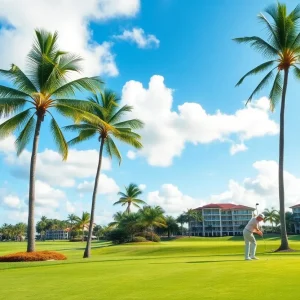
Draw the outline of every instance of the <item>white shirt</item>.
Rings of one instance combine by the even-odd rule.
[[[256,218],[257,217],[255,217],[251,218],[251,219],[246,226],[245,229],[251,232],[254,232],[258,230],[258,226],[259,222]]]

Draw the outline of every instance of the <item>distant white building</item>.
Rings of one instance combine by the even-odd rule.
[[[202,212],[203,222],[197,222],[193,221],[190,225],[191,229],[191,235],[196,236],[229,236],[242,235],[243,230],[248,221],[253,217],[255,209],[247,206],[231,204],[210,204],[194,209]]]
[[[291,208],[293,213],[293,217],[295,221],[294,225],[295,229],[295,233],[298,234],[300,234],[300,204],[296,204],[298,205],[295,205],[291,207],[289,208]]]
[[[60,229],[61,230],[46,230],[45,237],[46,240],[68,240],[69,238],[69,234],[68,229],[64,230]]]

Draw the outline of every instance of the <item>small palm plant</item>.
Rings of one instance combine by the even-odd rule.
[[[125,193],[121,192],[117,193],[122,197],[119,200],[112,205],[116,205],[120,204],[123,206],[127,205],[126,210],[126,211],[128,215],[131,211],[131,205],[136,206],[134,207],[140,208],[140,205],[146,205],[146,202],[138,198],[142,193],[142,192],[138,186],[136,184],[132,183],[127,187],[125,187]]]

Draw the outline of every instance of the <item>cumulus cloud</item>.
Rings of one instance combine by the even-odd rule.
[[[273,207],[279,208],[278,183],[278,166],[277,162],[264,160],[255,162],[253,166],[257,173],[256,177],[243,179],[245,180],[241,184],[233,180],[229,180],[228,189],[221,193],[210,197],[209,202],[217,202],[241,204],[247,205],[254,208],[256,203],[259,203],[259,209],[262,210]],[[284,173],[285,185],[285,193],[286,209],[293,205],[300,203],[300,179],[290,173],[285,171]]]
[[[122,34],[113,36],[115,39],[120,40],[128,41],[136,44],[140,48],[155,48],[159,47],[160,42],[155,35],[149,34],[145,34],[144,30],[141,28],[134,28],[131,30],[124,30]]]
[[[230,149],[230,154],[233,155],[239,152],[242,152],[247,150],[248,149],[246,145],[243,143],[239,143],[241,144],[233,144]]]
[[[8,68],[12,62],[23,68],[25,61],[25,57],[31,47],[35,28],[44,28],[50,31],[58,31],[60,35],[59,42],[61,49],[74,52],[79,54],[85,59],[84,68],[85,75],[95,75],[106,74],[112,76],[118,75],[118,70],[114,60],[114,56],[111,52],[111,48],[112,44],[107,42],[99,43],[94,40],[90,26],[90,22],[102,22],[113,18],[124,17],[132,17],[136,15],[140,8],[140,0],[70,0],[58,1],[36,0],[17,0],[13,1],[0,1],[0,44],[5,46],[0,48],[0,68]]]
[[[204,202],[200,201],[202,200],[197,200],[187,195],[185,195],[180,191],[178,187],[172,184],[163,184],[159,190],[153,191],[148,193],[147,198],[147,204],[152,205],[158,205],[162,207],[166,212],[166,214],[178,215],[190,208],[194,208]]]
[[[114,179],[110,178],[106,175],[104,174],[100,174],[98,189],[98,194],[105,194],[103,195],[110,194],[117,194],[119,190],[119,188]],[[77,190],[81,193],[89,193],[93,192],[94,185],[94,181],[84,181],[77,186]]]
[[[7,207],[10,208],[19,208],[21,204],[21,201],[19,197],[12,195],[8,195],[4,197],[3,196],[2,204]]]
[[[36,168],[37,178],[50,184],[63,187],[71,187],[75,185],[76,179],[94,177],[96,173],[96,163],[98,160],[98,151],[94,150],[82,150],[70,149],[67,162],[63,162],[58,152],[47,149],[37,155],[37,170]],[[14,176],[21,178],[28,178],[29,174],[29,164],[31,155],[29,151],[25,150],[18,158],[14,152],[7,152],[5,158],[6,163],[11,166],[11,171]],[[111,170],[111,163],[108,158],[104,157],[102,163],[103,170]]]
[[[173,91],[165,85],[163,76],[156,75],[151,77],[148,88],[143,87],[142,83],[132,80],[127,82],[124,86],[122,92],[122,100],[124,104],[128,104],[134,107],[133,115],[139,118],[145,122],[145,126],[142,130],[144,148],[138,154],[146,157],[150,165],[167,167],[171,165],[174,157],[181,155],[186,143],[199,144],[208,144],[216,141],[233,143],[233,139],[236,140],[231,150],[232,154],[246,150],[243,142],[256,137],[261,137],[267,135],[274,135],[278,134],[279,130],[278,124],[271,120],[269,114],[268,98],[262,98],[243,108],[237,111],[233,114],[228,114],[217,111],[213,114],[207,113],[200,103],[192,103],[186,102],[179,106],[177,112],[173,108]],[[126,155],[130,158],[135,158],[135,152],[130,152]]]

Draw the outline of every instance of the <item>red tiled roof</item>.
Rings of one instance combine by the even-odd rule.
[[[296,205],[289,207],[291,208],[295,208],[300,207],[300,204],[296,204]]]
[[[253,210],[255,209],[247,206],[241,205],[237,205],[229,203],[221,203],[219,204],[211,204],[205,205],[201,207],[196,208],[196,210],[204,209],[208,209],[212,208],[225,210],[236,209],[236,210],[249,209]]]

